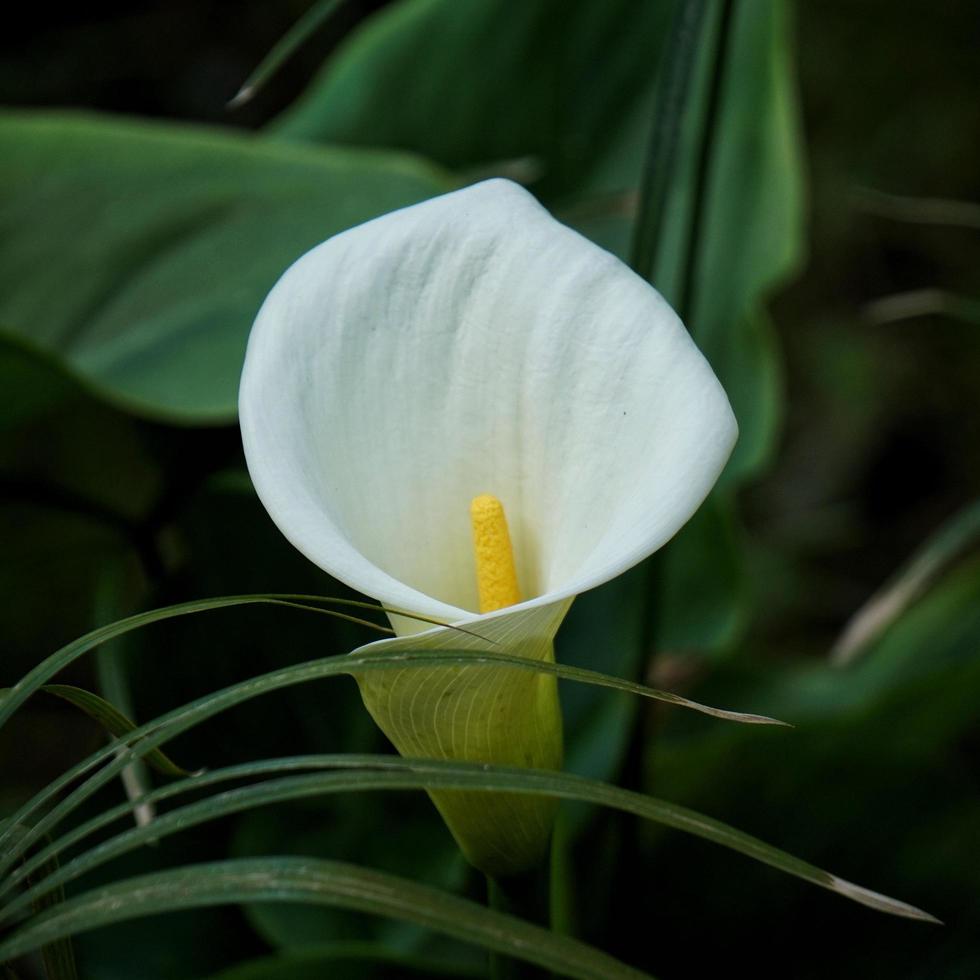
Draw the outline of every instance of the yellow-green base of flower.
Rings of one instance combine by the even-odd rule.
[[[513,668],[476,664],[472,667],[421,667],[372,672],[357,677],[364,704],[399,752],[407,758],[430,758],[560,770],[562,759],[562,722],[555,677]],[[546,797],[519,794],[452,790],[429,793],[468,861],[491,876],[507,876],[525,871],[539,863],[546,855],[557,802]],[[534,645],[527,651],[553,663],[551,642]]]

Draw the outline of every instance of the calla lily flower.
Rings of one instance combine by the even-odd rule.
[[[491,180],[394,212],[339,234],[305,254],[283,275],[262,306],[250,336],[240,390],[240,422],[249,471],[261,501],[290,543],[330,575],[390,608],[449,624],[444,628],[393,614],[395,636],[361,649],[503,650],[540,661],[552,659],[552,640],[575,595],[612,579],[663,546],[694,513],[720,475],[738,432],[725,392],[675,313],[660,295],[619,260],[553,219],[525,190],[505,180]],[[561,722],[554,676],[500,667],[410,668],[370,672],[357,678],[367,708],[401,754],[553,768],[561,766]],[[470,861],[493,875],[523,870],[541,856],[550,831],[553,803],[531,796],[451,791],[431,795]],[[505,507],[520,602],[480,613],[469,503],[490,493]]]

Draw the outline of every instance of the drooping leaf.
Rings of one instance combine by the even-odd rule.
[[[0,944],[0,958],[11,958],[73,933],[158,912],[246,901],[310,902],[355,909],[366,913],[399,918],[531,962],[562,975],[587,980],[638,980],[647,976],[586,944],[396,876],[342,863],[287,857],[202,864],[134,878],[84,894],[43,915]]]
[[[701,706],[680,697],[595,672],[495,652],[408,650],[378,650],[326,658],[277,671],[228,688],[177,709],[135,729],[119,741],[137,746],[127,753],[119,753],[115,745],[96,752],[52,782],[21,807],[13,817],[20,824],[81,776],[116,754],[116,760],[104,766],[46,814],[0,862],[0,870],[8,869],[22,850],[57,823],[133,760],[203,720],[259,695],[321,677],[348,675],[361,676],[377,670],[401,671],[413,665],[424,670],[449,667],[505,674],[515,669],[591,683],[692,708],[715,716],[755,724],[784,724],[773,719]],[[101,643],[154,622],[213,609],[265,604],[352,619],[348,614],[313,606],[309,602],[329,602],[360,607],[370,604],[310,597],[265,595],[202,600],[136,615],[88,634],[49,657],[10,690],[0,703],[0,725],[54,673]],[[0,832],[0,844],[7,836]]]
[[[43,691],[64,700],[78,708],[102,726],[108,734],[114,737],[122,737],[133,731],[136,727],[135,723],[119,711],[109,702],[93,693],[71,685],[52,684],[41,687]],[[146,762],[160,773],[170,776],[186,776],[191,774],[174,762],[160,750],[155,749],[146,756]]]
[[[197,600],[136,614],[123,620],[98,628],[55,652],[10,689],[0,701],[0,727],[4,724],[21,703],[49,679],[70,663],[101,644],[136,629],[175,617],[238,606],[267,605],[335,616],[388,632],[384,628],[333,609],[314,606],[313,603],[335,604],[343,607],[378,608],[369,603],[333,599],[329,597],[282,594],[247,595]],[[521,657],[489,651],[477,653],[448,650],[399,652],[389,656],[379,651],[362,656],[344,655],[311,662],[292,669],[306,675],[322,669],[324,677],[335,672],[355,673],[381,665],[420,662],[436,666],[461,664],[484,667],[497,665],[543,673],[650,697],[680,706],[689,707],[715,717],[753,724],[785,724],[777,720],[757,715],[703,706],[673,693],[660,691],[594,671],[551,663],[529,661]],[[288,670],[267,675],[271,688],[292,672]],[[399,611],[399,615],[414,618],[410,613]]]
[[[150,827],[130,829],[80,855],[51,876],[45,887],[60,885],[146,842],[221,817],[257,806],[326,793],[388,789],[415,789],[465,791],[470,795],[516,793],[587,802],[617,809],[717,843],[816,885],[883,912],[922,921],[938,921],[928,913],[845,880],[722,823],[678,805],[582,777],[553,771],[430,760],[414,760],[393,756],[340,756],[320,758],[320,766],[354,770],[289,776],[222,792],[159,816]],[[37,893],[37,889],[8,904],[0,913],[0,919],[7,920]],[[208,777],[187,784],[199,789]],[[285,760],[287,768],[296,768],[297,760]],[[214,774],[211,782],[224,777]]]
[[[303,148],[271,144],[243,135],[137,121],[64,114],[7,112],[0,121],[0,325],[62,359],[70,369],[107,398],[143,414],[183,422],[228,422],[235,417],[238,381],[248,331],[264,296],[287,266],[309,248],[342,229],[449,189],[448,179],[423,163],[389,153]]]

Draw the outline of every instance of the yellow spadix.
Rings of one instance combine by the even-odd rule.
[[[519,603],[521,598],[508,526],[502,503],[494,495],[484,494],[473,498],[470,507],[480,613],[487,613]]]

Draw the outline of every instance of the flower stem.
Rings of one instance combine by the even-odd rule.
[[[722,0],[714,46],[706,105],[702,125],[695,173],[692,212],[687,231],[686,255],[681,274],[682,280],[676,309],[682,320],[691,328],[694,324],[694,304],[701,244],[704,233],[704,223],[710,173],[719,121],[724,79],[730,51],[735,0]]]
[[[641,176],[640,199],[631,248],[631,267],[649,282],[654,274],[663,236],[664,219],[684,117],[689,108],[689,93],[707,6],[706,0],[680,0],[666,44],[664,59],[658,85],[654,116],[644,170]]]
[[[501,878],[487,877],[487,904],[489,908],[540,925],[548,926],[550,872],[547,864],[540,868],[518,875]],[[549,975],[535,966],[491,951],[489,962],[489,975],[492,980],[543,980]]]

